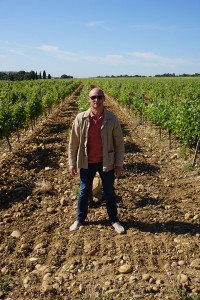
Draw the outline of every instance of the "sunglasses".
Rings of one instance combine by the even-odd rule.
[[[97,99],[98,100],[102,100],[104,96],[102,95],[93,95],[95,96],[91,96],[90,99],[93,100]]]

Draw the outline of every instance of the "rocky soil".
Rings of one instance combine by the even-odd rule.
[[[119,116],[122,125],[126,151],[123,176],[115,182],[120,219],[127,232],[122,235],[117,234],[107,221],[105,202],[102,200],[89,209],[87,224],[74,233],[69,232],[69,227],[76,217],[77,194],[79,183],[79,176],[71,177],[68,171],[67,158],[67,147],[70,127],[78,109],[75,95],[68,98],[47,119],[41,119],[34,129],[23,134],[20,143],[12,138],[13,152],[9,152],[5,144],[1,142],[0,166],[0,299],[15,300],[46,299],[44,300],[113,299],[129,300],[134,299],[168,299],[172,300],[185,299],[200,299],[200,205],[200,162],[199,157],[194,170],[188,167],[193,157],[182,158],[178,141],[174,139],[172,151],[168,149],[168,142],[165,134],[160,140],[158,129],[148,124],[143,125],[137,120],[133,120],[107,96],[105,105]]]

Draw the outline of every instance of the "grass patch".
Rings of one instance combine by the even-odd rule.
[[[0,277],[0,291],[5,292],[3,293],[8,293],[10,289],[9,282],[10,284],[9,279],[9,277],[7,276],[3,276],[5,277]]]

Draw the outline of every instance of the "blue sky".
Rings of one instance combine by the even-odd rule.
[[[175,73],[176,75],[186,73],[200,73],[200,0],[0,0],[0,71],[35,71],[39,72],[44,70],[53,77],[65,74],[78,78],[112,75],[143,75],[147,76],[166,73]]]

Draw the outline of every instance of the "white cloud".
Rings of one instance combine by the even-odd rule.
[[[56,57],[60,59],[72,61],[77,61],[79,60],[79,56],[76,54],[66,51],[60,50],[59,47],[54,46],[50,45],[42,45],[38,47],[37,48],[37,49],[42,51],[50,53]]]
[[[9,48],[8,51],[9,52],[12,54],[24,57],[31,59],[33,58],[20,50],[18,50],[14,48]]]
[[[200,63],[198,62],[187,59],[161,56],[152,52],[144,52],[136,51],[130,52],[126,54],[108,54],[104,56],[86,55],[77,53],[73,53],[66,51],[60,49],[59,47],[51,45],[42,45],[36,48],[47,53],[49,53],[55,57],[60,59],[75,62],[88,62],[92,65],[96,64],[100,65],[111,66],[124,66],[128,67],[132,66],[146,68],[156,70],[164,69],[165,70],[174,70],[181,67],[194,67],[200,66]]]
[[[12,48],[8,49],[9,52],[15,54],[20,55],[24,55],[23,52]]]
[[[127,62],[127,61],[124,57],[123,55],[110,54],[106,56],[104,60],[106,62],[114,64],[126,64]]]
[[[108,64],[124,64],[126,63],[126,59],[121,55],[111,54],[109,54],[103,57],[97,56],[86,56],[83,58],[87,61],[103,64],[105,63]]]
[[[114,54],[109,54],[103,57],[97,56],[86,56],[83,58],[87,61],[94,63],[102,64],[119,65],[138,65],[152,67],[164,67],[168,68],[171,67],[173,68],[178,66],[189,65],[194,64],[194,62],[184,59],[180,58],[173,58],[161,56],[151,52],[140,52],[134,51],[136,52],[131,52],[126,55]]]
[[[84,59],[92,64],[97,64],[103,66],[107,66],[105,67],[111,66],[120,67],[119,72],[124,73],[133,72],[134,69],[134,73],[147,75],[148,73],[151,74],[166,72],[182,72],[179,70],[191,70],[197,67],[200,67],[200,62],[182,58],[176,57],[177,58],[161,56],[156,54],[152,52],[142,52],[136,51],[134,52],[128,53],[124,55],[116,54],[110,54],[103,56],[85,56]],[[125,71],[121,70],[124,69]],[[183,71],[186,72],[188,71]]]
[[[59,48],[55,46],[49,45],[42,45],[37,47],[38,49],[46,52],[50,52],[53,53],[59,51]]]
[[[110,30],[112,29],[107,26],[105,21],[90,21],[92,22],[88,22],[86,25],[86,27],[92,28],[94,27],[98,27],[108,31],[112,31]]]
[[[189,65],[194,63],[190,61],[185,59],[179,58],[172,58],[168,57],[160,56],[151,52],[131,52],[129,54],[133,60],[133,62],[136,62],[144,65],[148,64],[149,65],[157,65],[169,67],[170,66],[172,67],[175,66]]]

